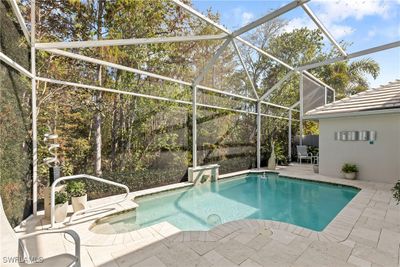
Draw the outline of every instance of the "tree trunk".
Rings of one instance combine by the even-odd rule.
[[[116,167],[116,157],[118,146],[118,131],[120,124],[118,120],[119,116],[118,111],[120,110],[118,109],[119,103],[119,95],[114,95],[113,108],[112,126],[111,135],[112,140],[111,145],[111,169],[113,172]],[[118,88],[119,75],[120,71],[117,71],[115,88]]]
[[[94,124],[95,138],[95,173],[98,177],[102,175],[102,144],[101,123],[102,125],[101,116],[101,104],[102,92],[100,91],[95,94],[95,99],[94,99],[96,107],[96,111],[94,116],[95,126]],[[104,7],[104,0],[100,0],[98,3],[97,32],[97,37],[100,41],[102,38],[103,19]],[[98,83],[101,88],[102,85],[102,66],[98,66]]]
[[[95,97],[96,109],[94,121],[95,119],[95,127],[94,125],[95,133],[95,173],[98,177],[102,175],[102,168],[101,163],[102,157],[101,152],[102,154],[102,145],[101,124],[101,99],[102,95],[100,91],[95,94]],[[102,77],[101,79],[102,72],[102,68],[100,65],[98,73],[99,77],[98,78],[99,86],[102,86]]]

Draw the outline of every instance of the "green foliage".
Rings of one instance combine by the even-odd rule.
[[[319,148],[314,146],[308,146],[307,148],[307,152],[313,154],[314,156],[318,154],[319,150]]]
[[[337,99],[338,99],[367,90],[369,87],[367,80],[366,75],[367,74],[371,75],[375,80],[380,73],[380,68],[377,62],[369,58],[357,60],[351,62],[345,61],[334,63],[323,67],[319,69],[320,73],[320,77],[324,77],[324,81],[336,89]]]
[[[86,193],[86,185],[83,181],[79,181],[73,180],[72,181],[68,181],[66,187],[66,191],[70,197],[80,197],[85,195]]]
[[[284,148],[285,143],[281,141],[277,141],[275,142],[274,143],[274,148],[276,160],[280,165],[287,165],[287,156],[286,152]]]
[[[342,172],[345,173],[354,173],[358,172],[358,168],[355,164],[345,163],[342,167]]]
[[[66,192],[62,191],[57,191],[59,192],[55,192],[55,202],[56,206],[58,204],[63,204],[68,202],[68,194]]]
[[[400,181],[399,179],[393,188],[392,187],[393,196],[397,201],[397,206],[400,202]]]

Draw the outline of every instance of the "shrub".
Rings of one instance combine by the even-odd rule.
[[[68,196],[66,192],[60,191],[62,192],[55,192],[55,202],[56,206],[58,204],[63,204],[67,202],[68,202]]]
[[[78,197],[83,196],[87,193],[86,190],[86,186],[84,182],[80,181],[71,181],[67,183],[66,190],[71,197]]]
[[[347,163],[343,165],[342,168],[342,172],[345,173],[354,173],[358,172],[358,169],[356,165],[355,164],[351,164]]]
[[[399,204],[400,202],[400,181],[399,179],[393,188],[392,187],[393,197],[397,200],[397,204]]]

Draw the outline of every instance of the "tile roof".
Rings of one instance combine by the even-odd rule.
[[[373,89],[368,90],[334,102],[314,109],[307,112],[304,117],[306,119],[314,119],[326,117],[326,118],[330,117],[345,116],[359,115],[375,113],[390,112],[400,112],[400,79],[397,80]]]

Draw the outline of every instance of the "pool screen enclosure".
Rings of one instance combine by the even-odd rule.
[[[37,82],[41,81],[88,90],[128,95],[160,101],[174,102],[186,106],[191,106],[192,161],[193,167],[206,163],[204,155],[198,155],[198,144],[205,144],[202,128],[207,129],[206,123],[199,122],[199,118],[213,116],[212,112],[205,112],[201,109],[228,111],[240,116],[252,116],[255,122],[254,136],[256,144],[256,167],[260,169],[261,161],[262,124],[265,119],[286,121],[288,126],[289,156],[291,155],[291,148],[292,122],[299,123],[300,134],[302,136],[303,114],[313,108],[335,101],[335,90],[312,74],[308,70],[329,64],[350,59],[400,46],[399,41],[349,54],[348,55],[306,3],[310,0],[299,0],[293,1],[234,31],[231,31],[179,0],[170,0],[178,7],[193,16],[219,30],[221,34],[143,38],[119,39],[83,41],[69,41],[44,43],[36,41],[36,5],[35,0],[30,0],[31,12],[29,30],[16,0],[9,0],[10,5],[31,50],[31,70],[28,70],[0,51],[0,60],[31,80],[32,100],[31,106],[32,111],[33,193],[33,214],[37,214],[38,166],[37,145],[38,141],[37,132]],[[152,44],[184,42],[200,42],[203,41],[218,41],[222,42],[207,61],[200,69],[196,77],[189,80],[184,80],[158,74],[147,70],[143,70],[71,52],[75,49],[81,49],[98,47],[129,46]],[[314,62],[298,67],[293,67],[240,36],[296,8],[302,8],[309,17],[329,41],[338,51],[340,56],[319,62]],[[164,96],[159,96],[85,84],[78,82],[61,80],[54,77],[38,77],[36,70],[36,60],[38,51],[44,51],[51,54],[64,57],[89,64],[102,66],[119,70],[165,82],[178,85],[191,90],[191,99],[177,99]],[[238,94],[228,90],[217,89],[216,86],[203,83],[222,54],[226,51],[227,47],[232,48],[248,79],[246,95]],[[264,57],[286,68],[287,72],[283,78],[272,86],[263,94],[257,93],[254,83],[244,62],[239,45],[258,53]],[[289,106],[285,106],[274,103],[270,100],[272,96],[279,94],[279,90],[291,79],[298,79],[298,101]],[[229,101],[220,101],[217,96],[228,97]],[[246,103],[237,108],[232,101]],[[240,124],[240,118],[229,117],[230,120],[236,120]]]

